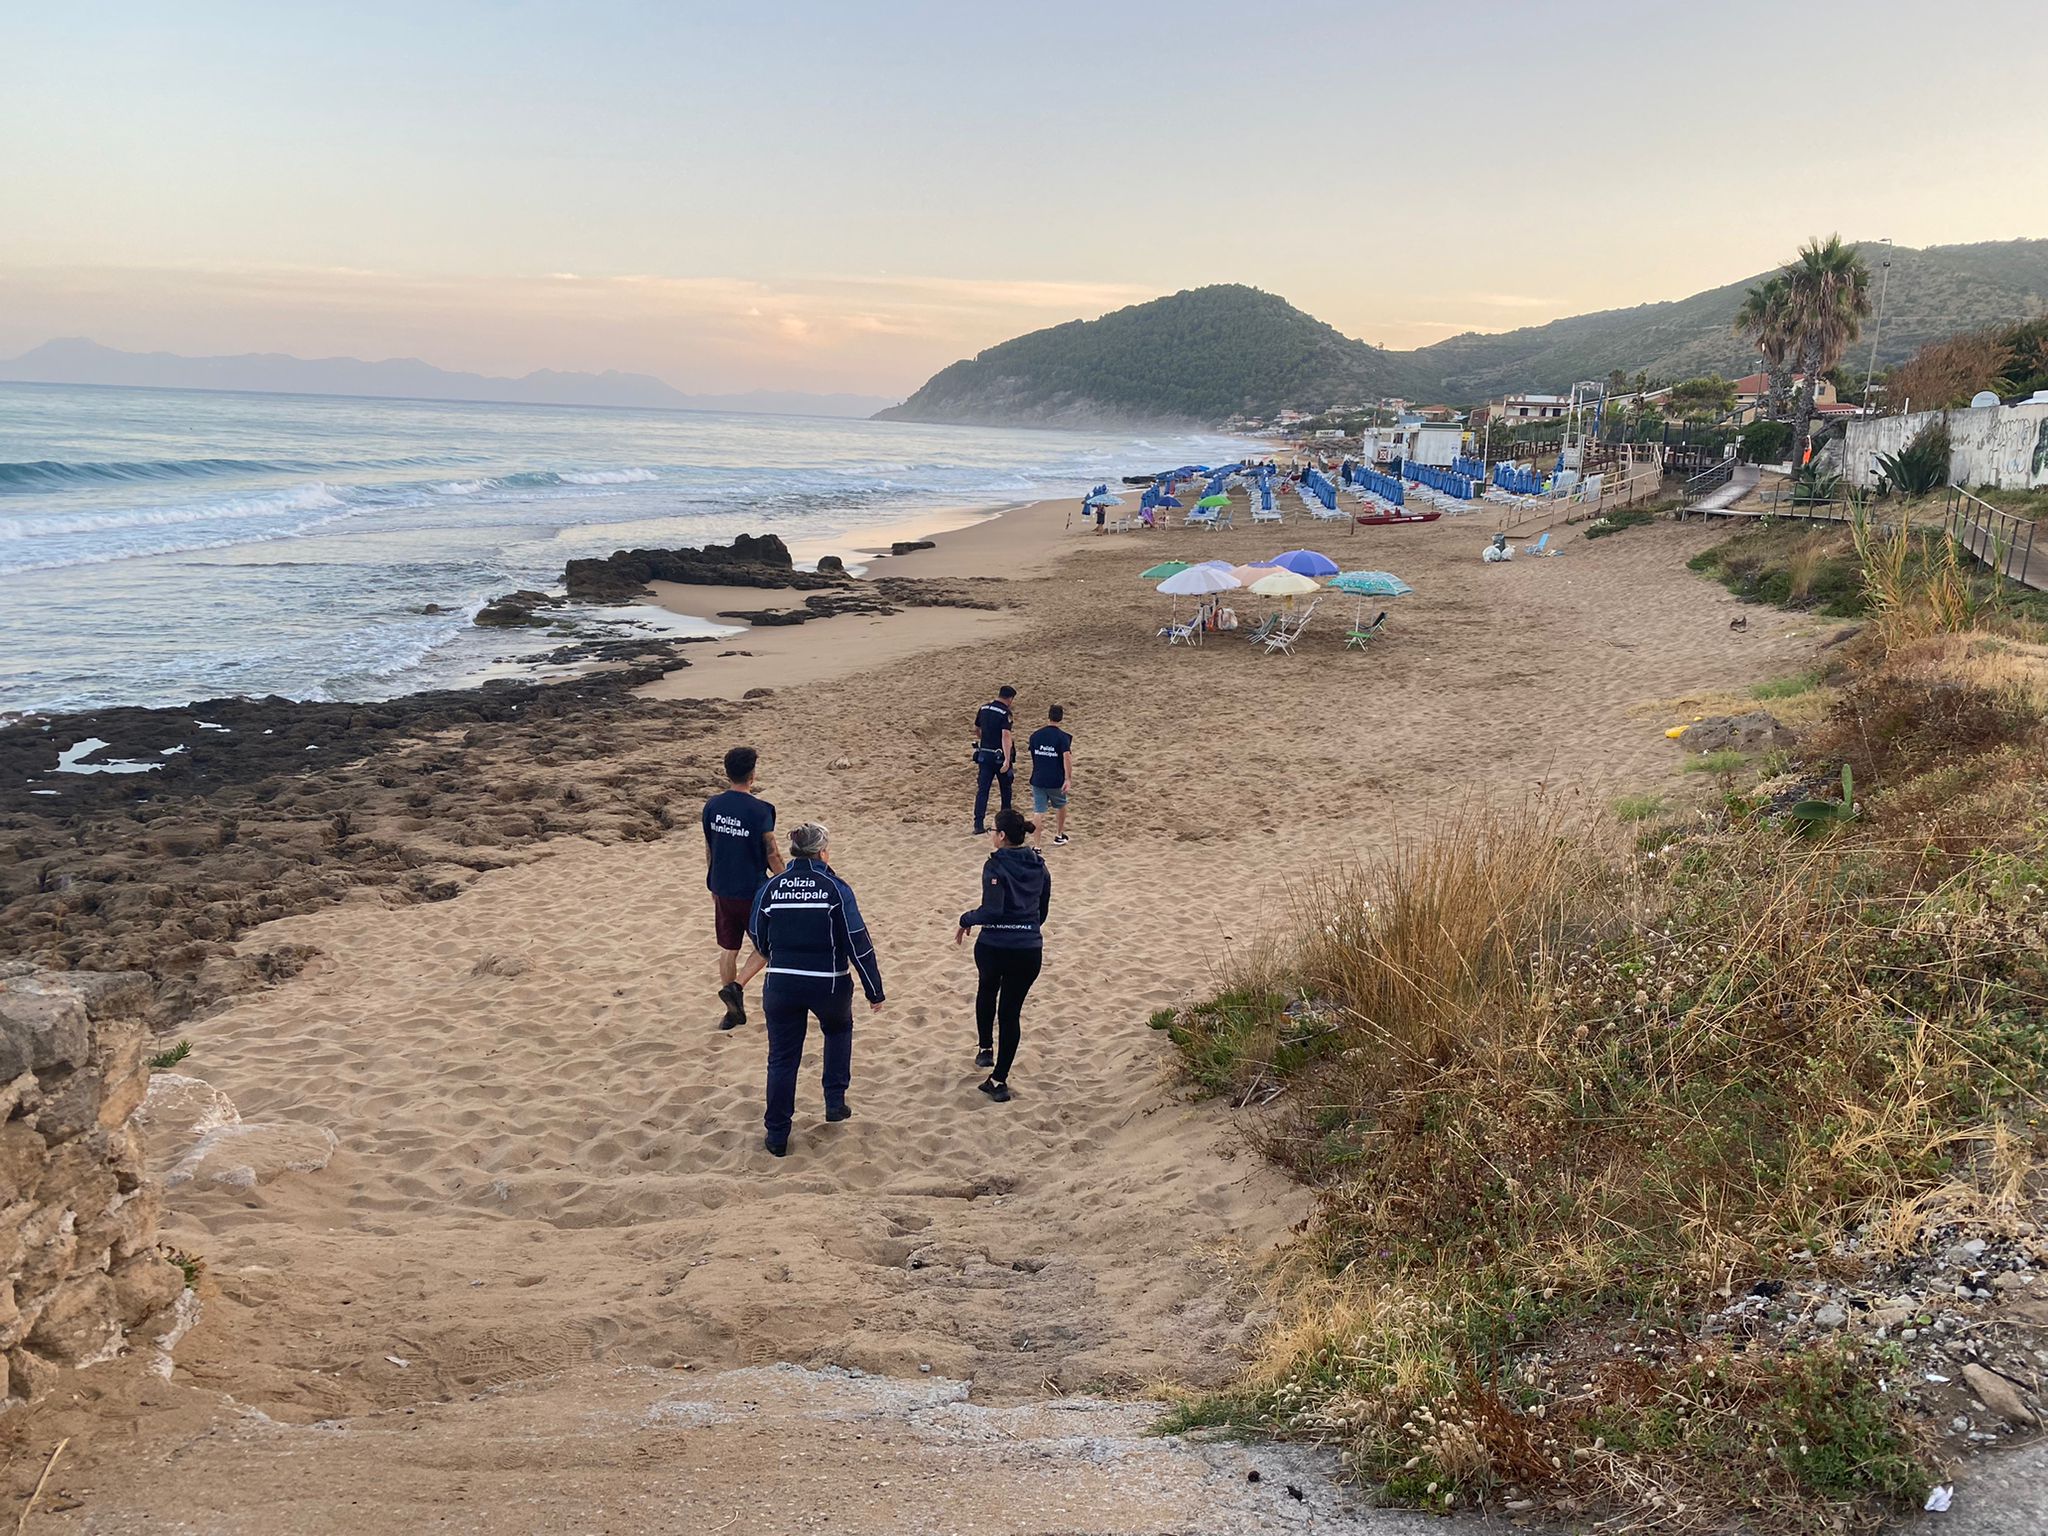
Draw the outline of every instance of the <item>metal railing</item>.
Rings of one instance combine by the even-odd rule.
[[[1734,476],[1736,461],[1732,457],[1721,460],[1684,481],[1682,489],[1683,504],[1688,508],[1712,492],[1729,483]]]
[[[1984,565],[2021,584],[2048,591],[2048,557],[2039,570],[2031,567],[2036,524],[1987,503],[1958,486],[1950,486],[1944,500],[1944,524],[1949,537]]]

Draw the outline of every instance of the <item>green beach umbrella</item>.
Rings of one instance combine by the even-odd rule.
[[[1198,508],[1220,508],[1230,505],[1230,499],[1227,494],[1219,493],[1201,498],[1196,504]]]
[[[1177,574],[1189,568],[1190,562],[1173,560],[1160,563],[1140,573],[1140,579],[1156,582]]]

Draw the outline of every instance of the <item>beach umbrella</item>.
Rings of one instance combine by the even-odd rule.
[[[1300,575],[1317,577],[1333,575],[1339,572],[1340,568],[1337,563],[1320,553],[1312,550],[1298,549],[1287,551],[1273,558],[1272,564]]]
[[[1102,507],[1122,505],[1122,498],[1105,492],[1091,495],[1083,504],[1092,507]]]
[[[1251,584],[1250,590],[1256,594],[1291,599],[1296,596],[1319,590],[1318,584],[1309,577],[1287,569],[1277,569],[1268,572],[1258,580]]]
[[[1176,497],[1170,493],[1159,496],[1156,505],[1169,508],[1181,508],[1184,504]]]
[[[1231,561],[1219,558],[1198,562],[1199,564],[1228,572],[1234,572],[1234,567]]]
[[[1196,503],[1197,508],[1219,508],[1228,506],[1230,500],[1227,494],[1218,493],[1205,496]]]
[[[1160,563],[1140,573],[1140,579],[1154,581],[1159,581],[1178,574],[1190,568],[1188,562],[1174,560]]]
[[[1328,582],[1329,588],[1355,594],[1394,597],[1413,593],[1413,588],[1393,574],[1381,571],[1342,572]]]
[[[1272,573],[1272,568],[1255,564],[1253,565],[1232,567],[1230,573],[1238,579],[1242,585],[1248,588],[1260,579]]]
[[[1183,596],[1204,596],[1214,593],[1238,588],[1241,584],[1235,576],[1211,566],[1192,566],[1161,581],[1156,588],[1161,594]]]

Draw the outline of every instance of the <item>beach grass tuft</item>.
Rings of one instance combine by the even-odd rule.
[[[146,1062],[151,1070],[167,1070],[178,1065],[190,1054],[192,1047],[188,1040],[181,1039],[174,1046],[150,1056]]]

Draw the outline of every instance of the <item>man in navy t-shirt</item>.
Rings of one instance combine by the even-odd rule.
[[[774,834],[775,808],[753,792],[758,756],[752,747],[734,747],[723,759],[729,788],[707,800],[702,815],[707,857],[707,886],[712,895],[720,979],[719,995],[726,1009],[720,1028],[730,1030],[745,1022],[744,987],[766,964],[758,951],[740,968],[739,950],[746,935],[754,897],[771,873],[779,873],[785,865]]]
[[[1050,808],[1056,815],[1055,845],[1066,845],[1069,840],[1065,832],[1068,800],[1071,787],[1071,765],[1072,737],[1062,726],[1064,712],[1061,705],[1052,705],[1048,712],[1048,723],[1033,733],[1028,744],[1031,767],[1030,781],[1035,810],[1042,818]]]
[[[974,807],[974,835],[987,837],[986,815],[991,783],[1000,787],[1000,809],[1012,808],[1014,776],[1014,687],[1005,684],[998,691],[997,697],[979,708],[975,719],[976,745],[973,756],[979,772]]]

